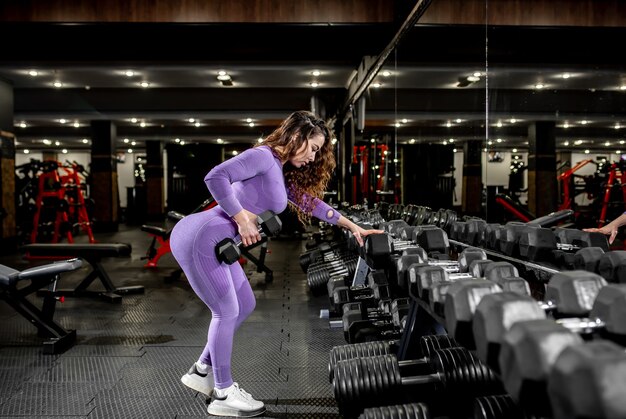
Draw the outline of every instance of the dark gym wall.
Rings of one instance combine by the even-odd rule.
[[[402,150],[402,172],[403,182],[402,200],[405,205],[410,204],[430,206],[434,210],[441,208],[452,208],[452,192],[447,190],[446,179],[441,177],[444,173],[449,173],[454,163],[452,147],[435,144],[420,144],[414,145],[399,146]]]
[[[204,180],[205,175],[216,165],[222,162],[222,154],[223,146],[214,144],[200,143],[181,146],[176,144],[168,144],[166,148],[168,155],[168,190],[167,209],[177,211],[187,215],[210,196]]]
[[[213,1],[199,0],[146,2],[142,0],[106,0],[102,1],[84,0],[3,0],[0,4],[0,21],[67,22],[167,22],[190,23],[196,22],[211,23],[257,22],[274,23],[284,22],[299,23],[322,23],[335,22],[370,23],[391,22],[417,2],[406,0],[290,0],[231,0]],[[626,26],[626,2],[618,0],[509,0],[505,1],[465,0],[433,0],[420,20],[419,24],[431,24],[484,25],[486,15],[490,25],[585,26]]]

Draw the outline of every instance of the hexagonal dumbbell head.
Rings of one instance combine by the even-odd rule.
[[[610,251],[601,256],[598,266],[598,273],[609,282],[618,283],[626,283],[626,251],[622,250],[616,250],[614,251]]]
[[[597,273],[598,267],[599,262],[602,256],[605,253],[603,249],[599,247],[587,247],[580,249],[575,253],[574,260],[574,269],[579,270],[583,270]]]
[[[583,342],[582,338],[577,334],[558,324],[551,319],[544,319],[515,322],[505,334],[500,350],[499,363],[502,381],[507,392],[519,404],[533,407],[533,413],[549,415],[550,407],[546,392],[547,380],[555,361],[562,350],[571,345],[578,345]]]
[[[626,417],[626,382],[624,378],[626,373],[626,354],[623,347],[609,341],[599,340],[579,345],[571,346],[564,349],[557,358],[548,379],[547,388],[552,407],[553,419],[577,419],[612,418],[617,419]]]
[[[270,211],[265,211],[259,215],[259,224],[263,232],[268,236],[275,236],[281,231],[282,227],[282,223],[280,219],[274,212]]]
[[[583,316],[587,316],[591,310],[597,295],[601,288],[606,286],[606,282],[600,275],[590,272],[580,270],[578,271],[569,271],[556,273],[552,276],[547,284],[545,298],[556,303],[556,307],[560,315]]]
[[[235,241],[229,238],[225,238],[216,245],[216,252],[220,261],[229,264],[233,264],[238,261],[241,256],[241,251],[235,242]]]
[[[500,371],[498,362],[501,344],[505,334],[514,323],[521,321],[541,319],[547,318],[545,312],[532,297],[508,291],[485,295],[477,306],[472,323],[472,329],[478,357],[482,361],[496,372]]]
[[[446,324],[446,328],[449,334],[461,344],[469,349],[474,349],[474,342],[471,324],[475,310],[483,296],[503,291],[498,285],[490,281],[482,279],[470,279],[452,283],[449,287],[445,299],[444,308],[444,312]]]
[[[619,337],[626,337],[626,284],[608,284],[599,291],[591,311],[589,317],[593,319],[597,318],[602,320],[605,324],[606,331]]]
[[[458,258],[459,272],[468,272],[471,263],[475,260],[486,260],[487,258],[485,251],[482,249],[474,247],[468,247],[462,251]]]

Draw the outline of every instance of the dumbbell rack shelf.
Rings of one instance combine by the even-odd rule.
[[[483,248],[483,249],[487,255],[497,261],[498,260],[510,262],[517,267],[522,267],[524,271],[531,272],[539,280],[543,282],[547,282],[553,274],[561,272],[560,270],[550,267],[505,255],[504,254]],[[471,247],[477,247],[462,242],[450,239],[449,241],[451,245],[464,248]]]

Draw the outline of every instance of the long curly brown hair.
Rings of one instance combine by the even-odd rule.
[[[314,161],[298,169],[285,167],[285,181],[294,202],[290,202],[291,208],[296,211],[299,220],[305,224],[310,222],[312,206],[312,202],[306,199],[307,195],[312,198],[321,198],[331,178],[336,165],[332,142],[331,133],[324,120],[316,117],[314,113],[302,110],[294,112],[283,121],[280,126],[265,138],[261,143],[257,143],[255,146],[268,145],[283,163],[293,157],[302,146],[307,143],[310,138],[317,135],[323,135],[325,140],[321,148],[317,153]]]

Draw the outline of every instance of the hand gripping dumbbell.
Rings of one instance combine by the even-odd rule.
[[[388,340],[386,341],[381,341],[365,342],[335,346],[330,350],[329,373],[329,382],[332,383],[334,378],[334,371],[335,367],[339,361],[363,357],[390,354],[396,354],[399,349],[399,340]],[[423,359],[423,364],[428,364],[428,357],[436,350],[460,346],[454,339],[447,335],[426,335],[419,338],[419,354]]]
[[[434,351],[428,358],[428,367],[423,359],[399,361],[396,356],[391,354],[350,359],[337,362],[334,371],[333,389],[340,413],[346,416],[360,413],[364,408],[401,403],[407,400],[429,397],[445,394],[446,398],[455,400],[455,404],[449,408],[466,405],[477,396],[503,393],[502,385],[497,377],[465,348],[457,347]],[[423,370],[429,367],[430,371],[414,373],[412,369],[419,366]]]
[[[598,332],[604,337],[620,342],[626,337],[626,284],[613,284],[603,285],[604,281],[599,275],[582,271],[573,271],[555,274],[548,285],[547,297],[552,299],[548,302],[539,302],[530,297],[509,292],[485,296],[476,308],[472,324],[477,356],[497,373],[499,367],[498,362],[499,353],[506,331],[517,321],[547,318],[546,310],[552,312],[557,311],[556,322],[574,332],[585,335]]]
[[[550,319],[540,319],[515,322],[504,336],[499,361],[502,381],[507,392],[524,410],[542,417],[550,417],[557,419],[626,418],[626,397],[624,397],[624,372],[626,368],[626,354],[623,347],[612,342],[604,340],[594,340],[587,343],[577,334]]]
[[[216,245],[216,253],[219,261],[230,265],[238,261],[241,256],[241,249],[242,243],[240,237],[236,240],[229,238],[225,238]],[[282,227],[282,223],[279,217],[272,211],[268,210],[258,215],[259,231],[262,237],[269,237],[274,236],[279,233]]]

